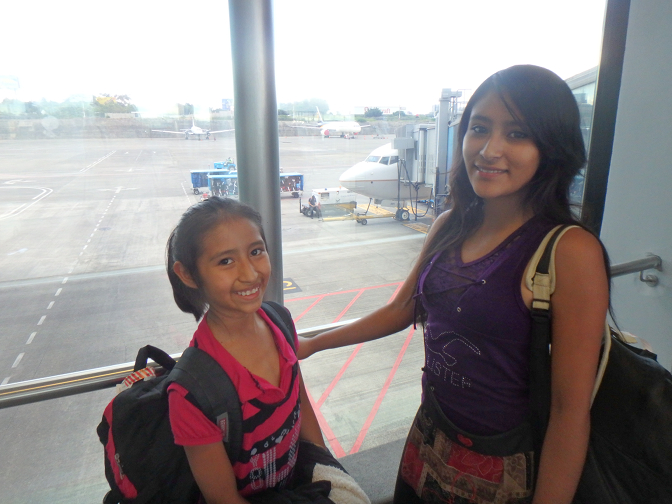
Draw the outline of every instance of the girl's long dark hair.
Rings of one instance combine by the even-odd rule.
[[[211,230],[223,221],[244,218],[256,225],[259,229],[262,239],[266,243],[260,214],[252,207],[232,199],[216,197],[212,197],[190,207],[182,216],[179,222],[171,233],[166,246],[166,269],[173,291],[174,300],[179,308],[184,312],[193,314],[197,322],[202,318],[207,309],[207,304],[200,289],[191,288],[184,284],[173,270],[175,262],[179,261],[184,267],[196,284],[200,286],[201,282],[197,267],[197,261],[202,253],[202,247],[203,237]]]
[[[500,97],[513,117],[526,125],[540,154],[540,164],[528,187],[524,204],[530,208],[534,214],[556,224],[576,224],[591,232],[577,220],[571,209],[569,191],[572,181],[586,162],[586,152],[581,129],[578,105],[568,85],[556,74],[546,69],[531,65],[517,65],[495,73],[480,85],[469,100],[460,120],[455,146],[454,161],[450,171],[447,203],[450,213],[428,243],[419,259],[420,272],[437,252],[461,245],[481,225],[483,218],[483,200],[476,195],[469,180],[462,150],[462,145],[474,106],[488,94],[494,92]],[[602,245],[608,276],[609,272],[609,261],[606,251]]]

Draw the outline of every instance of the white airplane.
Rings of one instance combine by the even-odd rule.
[[[407,181],[404,171],[401,175],[401,186],[399,186],[399,170],[398,163],[399,159],[398,150],[392,148],[392,144],[388,143],[372,151],[365,160],[356,164],[341,174],[339,181],[340,185],[354,192],[373,199],[377,204],[384,200],[399,201],[402,206],[405,200],[421,200],[430,198],[433,189],[424,183],[412,184]]]
[[[234,131],[234,129],[221,130],[215,131],[205,130],[195,125],[195,121],[192,115],[192,127],[188,129],[182,129],[179,131],[155,130],[150,130],[153,132],[157,132],[168,133],[172,134],[185,135],[185,140],[188,140],[190,135],[196,135],[200,141],[201,135],[205,135],[206,140],[209,139],[211,134]]]
[[[321,115],[318,107],[316,106],[318,117],[318,122],[317,126],[294,126],[297,127],[303,127],[313,129],[319,129],[322,136],[327,138],[331,136],[346,138],[351,138],[358,134],[362,131],[362,128],[370,127],[372,125],[361,125],[355,121],[334,121],[324,122]]]

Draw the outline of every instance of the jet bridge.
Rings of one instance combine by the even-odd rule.
[[[448,174],[452,161],[454,149],[453,140],[456,134],[460,116],[458,105],[458,98],[462,96],[462,92],[443,88],[435,123],[411,125],[406,125],[397,130],[393,145],[398,151],[401,165],[400,180],[407,180],[415,189],[417,197],[411,198],[412,203],[423,202],[434,208],[435,213],[440,213],[443,201],[447,195],[448,185]],[[421,192],[420,187],[431,188],[431,194],[428,199],[419,199],[417,195]],[[408,194],[400,194],[400,199],[408,199]],[[417,216],[417,206],[415,212]]]

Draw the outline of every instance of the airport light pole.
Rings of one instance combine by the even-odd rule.
[[[235,112],[234,117],[240,201],[255,207],[261,213],[273,272],[264,299],[283,303],[283,280],[279,164],[279,146],[276,89],[275,84],[272,0],[229,0],[229,5]]]

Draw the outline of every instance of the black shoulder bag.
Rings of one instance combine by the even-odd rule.
[[[657,362],[655,354],[628,344],[622,334],[605,323],[606,328],[591,410],[591,431],[586,461],[574,500],[575,503],[598,504],[672,503],[672,374]],[[549,348],[552,339],[550,297],[554,287],[554,260],[556,243],[569,226],[557,226],[545,239],[535,257],[540,261],[528,270],[528,281],[533,271],[534,302],[532,312],[533,324],[530,363],[530,397],[537,452],[539,455],[548,423],[551,392],[551,362]]]

